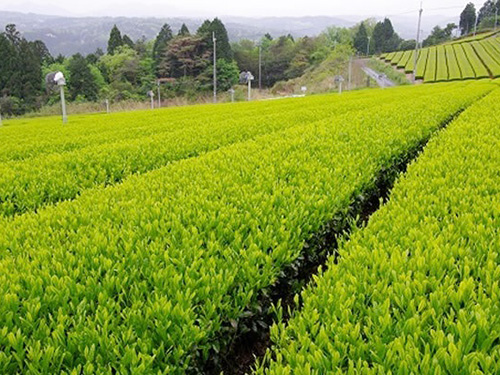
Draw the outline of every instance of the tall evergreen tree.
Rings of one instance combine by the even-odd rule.
[[[97,98],[98,89],[87,61],[81,54],[77,53],[70,58],[68,67],[69,73],[69,77],[68,88],[70,96],[70,99],[74,100],[79,96],[91,101],[95,101]]]
[[[165,23],[162,27],[155,40],[153,47],[153,59],[158,62],[167,47],[168,42],[170,42],[174,36],[172,32],[172,29],[168,23]]]
[[[206,20],[202,24],[197,31],[197,35],[201,36],[205,41],[207,46],[210,51],[213,51],[213,40],[212,36],[215,35],[217,46],[217,58],[223,59],[227,61],[232,61],[233,55],[226,28],[220,19],[216,18],[212,21]]]
[[[2,95],[16,98],[24,106],[24,110],[36,109],[38,98],[42,92],[42,74],[41,67],[46,48],[42,42],[29,42],[21,36],[13,24],[7,25],[4,33],[0,34],[0,94]]]
[[[490,17],[494,17],[497,11],[500,11],[500,9],[496,9],[500,7],[500,0],[487,0],[480,9],[478,15],[478,21],[477,19],[478,24],[483,20]]]
[[[17,48],[20,44],[22,40],[22,39],[21,35],[19,31],[17,31],[16,26],[13,24],[7,24],[5,28],[5,35],[11,44],[13,46]]]
[[[211,26],[217,40],[217,59],[224,59],[227,61],[232,61],[233,55],[227,31],[224,25],[220,19],[216,18],[212,22]]]
[[[188,28],[184,22],[179,30],[178,35],[179,36],[186,36],[190,35],[190,32]]]
[[[401,38],[395,32],[391,21],[387,17],[381,22],[377,22],[374,29],[373,34],[373,40],[376,53],[382,53],[395,51],[398,47],[401,42]]]
[[[473,3],[468,3],[465,8],[462,12],[460,16],[460,21],[459,25],[461,33],[461,35],[466,35],[472,31],[473,31],[476,23],[476,11],[475,7]]]
[[[34,42],[29,42],[23,38],[19,47],[19,60],[20,64],[17,68],[20,72],[20,78],[18,96],[24,100],[28,109],[35,109],[38,96],[42,94],[42,56],[40,55]]]
[[[123,41],[123,45],[127,45],[129,47],[133,49],[134,47],[134,43],[130,37],[128,35],[124,34],[122,40]]]
[[[14,47],[10,41],[4,33],[0,33],[0,96],[9,95],[10,93],[9,84],[13,70],[17,63],[17,57],[16,52]]]
[[[354,47],[358,52],[362,54],[366,54],[368,49],[368,35],[364,22],[361,22],[361,23],[354,37],[353,47],[354,45]]]
[[[113,55],[118,47],[122,46],[124,44],[122,38],[121,33],[116,25],[114,25],[110,33],[110,36],[108,42],[108,46],[107,48],[108,54]]]
[[[152,55],[156,68],[160,63],[160,62],[169,42],[173,39],[173,33],[171,27],[166,22],[162,27],[158,35],[155,40],[152,53]]]
[[[36,52],[40,58],[43,64],[47,64],[48,65],[54,62],[54,60],[44,42],[40,41],[41,40],[37,40],[33,42],[33,46]]]
[[[207,19],[207,20],[204,21],[197,30],[196,34],[201,36],[202,35],[211,35],[212,31],[211,26],[211,21]]]

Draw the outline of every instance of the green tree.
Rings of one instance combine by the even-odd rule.
[[[186,36],[190,35],[190,33],[188,28],[184,22],[178,32],[178,36]]]
[[[313,38],[305,36],[306,37],[299,38],[294,44],[294,55],[288,67],[285,72],[286,79],[292,79],[303,75],[310,66],[319,64],[327,55],[323,57],[321,51],[318,55],[316,52],[322,48],[320,38]]]
[[[330,50],[334,49],[338,44],[349,45],[353,45],[353,37],[352,32],[348,28],[332,26],[327,28],[322,34],[325,37],[327,46]]]
[[[139,90],[141,82],[141,68],[139,55],[136,51],[127,46],[122,46],[117,48],[114,55],[106,55],[101,58],[101,63],[110,83],[109,88],[109,98],[114,100],[135,99],[142,97],[141,93]]]
[[[411,50],[415,50],[416,46],[416,40],[414,39],[410,39],[408,40],[403,40],[400,44],[398,48],[399,50],[404,51]]]
[[[110,33],[110,37],[109,37],[107,50],[109,55],[113,55],[118,47],[122,46],[124,44],[122,38],[121,33],[116,25],[114,25]]]
[[[96,65],[101,57],[105,54],[104,53],[101,48],[97,48],[95,52],[89,54],[85,57],[88,63],[91,64]]]
[[[361,22],[361,23],[355,35],[354,36],[354,40],[353,45],[357,52],[358,52],[363,55],[367,53],[367,50],[369,53],[368,42],[368,35],[364,22]]]
[[[459,26],[461,33],[461,35],[466,35],[474,29],[476,21],[476,11],[475,7],[473,3],[468,3],[462,12],[460,16],[460,21]]]
[[[483,6],[480,10],[478,16],[478,29],[481,30],[494,28],[498,27],[498,17],[500,14],[500,0],[495,1],[491,0],[488,0]]]
[[[235,60],[240,71],[247,71],[256,72],[258,71],[259,57],[259,50],[257,46],[253,41],[247,39],[243,39],[233,44],[232,48]],[[263,51],[265,46],[262,46]]]
[[[5,36],[9,41],[11,45],[18,48],[22,41],[22,38],[20,32],[15,28],[17,27],[13,24],[7,24],[5,28]]]
[[[83,98],[90,101],[94,101],[97,100],[98,88],[91,70],[85,58],[81,54],[77,53],[70,58],[68,65],[69,76],[68,79],[68,89],[71,101],[79,98]]]
[[[485,19],[494,17],[499,9],[500,5],[500,1],[498,0],[497,1],[491,0],[487,0],[480,9],[478,15],[478,24],[482,22]]]
[[[155,63],[156,69],[157,70],[160,63],[163,55],[165,52],[169,42],[172,40],[173,36],[172,29],[166,22],[162,27],[158,35],[155,40],[153,47],[152,56]]]
[[[217,85],[219,91],[226,91],[238,83],[239,75],[239,70],[236,62],[232,61],[228,62],[227,60],[221,59],[217,59]],[[206,77],[208,78],[209,86],[212,89],[212,73],[213,65],[210,65],[206,70]]]
[[[7,25],[4,33],[0,34],[0,95],[12,97],[9,101],[15,101],[18,109],[22,111],[35,109],[39,106],[42,93],[42,63],[44,59],[48,59],[50,55],[45,45],[40,41],[30,42],[24,39],[13,24]]]
[[[209,20],[204,20],[204,21],[197,30],[196,34],[200,35],[211,35],[212,31],[211,26],[211,21]]]
[[[152,59],[153,52],[154,40],[147,41],[145,36],[143,36],[135,42],[134,47],[134,48],[141,58],[151,57]]]
[[[191,76],[193,77],[199,75],[211,62],[211,53],[206,47],[205,41],[201,36],[195,35],[179,36],[172,39],[163,55],[158,68],[160,76],[165,77],[172,77],[177,78]]]
[[[33,47],[36,53],[39,57],[43,64],[51,64],[54,60],[49,50],[43,42],[39,40],[37,40],[33,42]]]
[[[217,47],[217,58],[224,59],[228,61],[232,61],[233,55],[226,28],[220,19],[216,18],[211,22],[207,20],[203,23],[197,31],[197,35],[203,38],[208,50],[213,51],[213,40],[212,36],[215,35]]]
[[[437,26],[434,27],[431,33],[423,42],[423,47],[430,46],[440,44],[447,41],[451,39],[453,30],[457,28],[456,24],[450,23],[444,28]]]
[[[294,53],[295,45],[293,40],[287,36],[282,36],[277,39],[273,40],[269,48],[263,51],[263,60],[262,75],[263,73],[262,81],[264,85],[268,87],[272,86],[278,81],[286,79],[286,72],[290,66],[295,54]]]
[[[128,35],[124,34],[122,40],[123,41],[123,45],[127,45],[129,47],[133,49],[134,47],[134,43],[130,37]]]
[[[10,90],[9,87],[10,80],[13,73],[13,69],[17,63],[17,56],[15,48],[4,33],[0,33],[0,96],[8,95]]]
[[[391,22],[387,17],[382,22],[378,22],[375,26],[373,33],[373,38],[374,48],[376,53],[380,53],[391,52],[397,50],[402,40],[394,30],[393,26]]]

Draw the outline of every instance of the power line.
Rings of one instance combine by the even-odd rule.
[[[448,7],[430,8],[426,8],[426,12],[432,11],[445,10],[458,9],[462,9],[465,7],[463,6],[452,6]],[[419,12],[419,9],[413,9],[415,10],[411,10],[403,12],[386,15],[384,16],[387,17],[392,17],[402,15],[417,13]],[[481,3],[472,3],[477,7],[481,7],[484,5]]]

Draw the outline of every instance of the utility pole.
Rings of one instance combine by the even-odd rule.
[[[366,56],[369,56],[370,42],[371,36],[368,36],[367,51]]]
[[[157,81],[157,85],[158,101],[158,108],[161,108],[161,101],[160,84],[160,80]]]
[[[414,84],[416,81],[416,72],[418,59],[419,45],[420,36],[421,20],[423,11],[422,6],[422,1],[421,3],[419,13],[419,17],[417,30],[417,34],[415,52],[414,60],[413,79]]]
[[[214,103],[217,103],[217,90],[216,61],[216,41],[215,32],[212,32],[213,44],[213,99]]]
[[[259,73],[259,79],[258,77],[259,83],[259,90],[263,89],[262,88],[262,83],[261,79],[262,71],[262,47],[260,42],[259,45]]]
[[[60,89],[60,93],[62,110],[62,118],[63,124],[66,124],[67,122],[67,116],[65,99],[64,90],[64,85],[59,85]]]
[[[247,81],[248,87],[248,89],[247,98],[249,102],[251,99],[251,83],[254,79],[254,77],[251,73],[250,71],[247,71],[245,76]]]

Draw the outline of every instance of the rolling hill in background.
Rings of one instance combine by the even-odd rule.
[[[116,24],[122,32],[127,34],[134,40],[144,37],[149,40],[155,38],[163,23],[169,23],[176,33],[184,22],[191,31],[195,31],[204,20],[200,18],[173,18],[91,17],[75,17],[44,15],[38,14],[0,11],[0,27],[2,31],[8,23],[16,24],[18,29],[29,40],[43,40],[53,55],[63,54],[67,56],[79,52],[85,54],[93,52],[98,48],[106,49],[107,42],[112,25]],[[256,40],[266,33],[277,36],[289,33],[296,37],[317,35],[326,28],[330,26],[338,26],[349,27],[367,17],[359,16],[333,17],[326,16],[306,17],[276,17],[254,18],[225,16],[221,17],[227,29],[230,38],[233,42],[245,38]],[[404,38],[411,38],[416,30],[412,17],[391,17],[400,36]],[[425,18],[423,26],[424,31],[430,30],[436,24],[445,24],[454,20],[441,16],[432,16]]]

